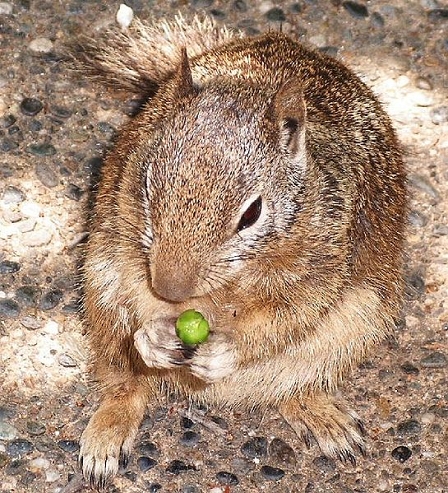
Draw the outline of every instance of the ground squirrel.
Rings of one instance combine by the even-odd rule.
[[[125,126],[104,163],[85,260],[85,311],[93,370],[103,398],[82,436],[80,456],[84,474],[96,488],[104,485],[126,461],[148,402],[162,392],[175,392],[196,402],[235,408],[277,408],[295,432],[306,440],[313,435],[324,454],[350,461],[363,446],[362,427],[356,414],[334,400],[331,394],[341,380],[392,328],[399,311],[402,288],[401,271],[406,194],[402,158],[391,123],[373,94],[352,72],[335,60],[276,31],[249,38],[217,27],[209,18],[187,22],[181,18],[149,25],[135,20],[128,30],[112,32],[100,41],[81,40],[75,51],[85,70],[110,85],[136,93],[145,101],[139,113]],[[174,320],[185,308],[199,309],[211,323],[209,341],[187,349],[175,335]]]

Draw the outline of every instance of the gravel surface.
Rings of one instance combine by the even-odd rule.
[[[407,299],[401,323],[393,340],[388,341],[348,379],[342,390],[364,420],[368,433],[368,456],[351,466],[322,457],[314,443],[308,450],[276,413],[243,415],[215,409],[187,409],[184,402],[158,402],[150,408],[140,431],[129,468],[118,476],[108,492],[141,492],[218,493],[251,492],[362,493],[366,492],[448,493],[448,307],[448,65],[448,5],[441,0],[351,1],[304,0],[299,2],[185,0],[173,1],[129,0],[135,14],[145,18],[206,10],[219,21],[252,34],[278,28],[345,61],[376,91],[392,117],[406,153],[411,197],[408,238]],[[86,351],[78,309],[80,296],[77,270],[86,236],[85,219],[92,185],[97,179],[102,156],[119,128],[137,104],[71,74],[63,60],[63,46],[80,31],[95,33],[113,23],[120,3],[76,0],[66,2],[18,0],[0,3],[0,483],[0,492],[67,492],[88,491],[77,470],[78,439],[97,401],[86,374]]]

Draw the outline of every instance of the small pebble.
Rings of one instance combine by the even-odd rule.
[[[239,473],[244,476],[247,476],[248,473],[254,469],[255,465],[253,460],[250,460],[246,458],[238,457],[234,457],[231,462],[232,468],[235,472]]]
[[[189,485],[184,485],[181,489],[179,493],[202,493],[196,485],[187,484]]]
[[[20,233],[29,233],[33,232],[36,228],[37,222],[35,219],[31,218],[23,219],[22,216],[20,220],[17,224],[17,227]],[[30,235],[23,236],[23,245],[36,246],[36,243],[40,242],[39,238],[40,232],[38,229],[37,232]],[[48,230],[46,233],[44,230],[43,235],[44,237],[48,236]],[[37,235],[37,239],[35,238]]]
[[[380,29],[384,27],[385,23],[384,18],[380,13],[376,12],[374,12],[371,16],[371,20],[372,26],[378,29]]]
[[[27,470],[25,470],[20,476],[20,482],[25,486],[31,486],[31,485],[35,480],[37,478],[37,474]],[[28,491],[30,490],[27,487]]]
[[[270,443],[268,449],[268,454],[271,460],[273,460],[278,463],[287,465],[288,466],[294,466],[296,463],[296,458],[295,453],[292,447],[282,440],[275,437]]]
[[[434,461],[430,460],[424,460],[420,462],[420,464],[422,469],[429,474],[433,475],[437,475],[439,472],[440,467],[438,463]],[[442,465],[444,466],[443,462]]]
[[[15,318],[19,316],[20,312],[20,307],[16,301],[9,299],[0,299],[0,317],[11,318]]]
[[[59,119],[63,119],[63,120],[67,119],[72,115],[72,111],[62,106],[55,105],[50,107],[50,111],[51,115],[52,115]]]
[[[38,203],[31,201],[25,201],[21,204],[20,209],[21,213],[28,217],[37,218],[41,217],[40,216],[42,211],[40,206]]]
[[[31,307],[32,306],[36,306],[39,298],[41,294],[40,288],[33,286],[21,286],[16,290],[15,295],[16,300],[25,306]]]
[[[40,144],[31,144],[27,147],[27,151],[31,154],[41,157],[45,157],[55,155],[56,151],[55,147],[51,144],[47,143],[44,143]]]
[[[57,289],[54,289],[49,291],[43,295],[40,304],[40,308],[45,311],[46,311],[50,310],[54,308],[59,304],[63,297],[63,292]]]
[[[342,4],[343,6],[350,14],[351,15],[356,18],[365,18],[369,16],[368,10],[366,6],[357,2],[351,1],[344,1]]]
[[[9,406],[4,406],[0,405],[0,421],[11,419],[15,417],[17,413],[15,409],[15,407]]]
[[[404,362],[400,367],[405,374],[414,375],[418,375],[419,373],[419,369],[416,367],[410,362]]]
[[[433,87],[430,81],[426,78],[422,77],[418,77],[416,81],[416,85],[419,89],[426,90],[431,90],[434,88]]]
[[[79,201],[82,197],[84,193],[84,192],[81,188],[74,184],[70,183],[69,183],[67,187],[65,192],[65,196],[70,199],[75,201]]]
[[[45,333],[51,335],[56,335],[59,333],[60,329],[59,325],[56,321],[52,320],[48,320],[43,328]]]
[[[10,114],[0,117],[0,128],[8,128],[12,126],[17,120],[15,116],[11,114]]]
[[[430,21],[435,22],[446,20],[448,19],[448,9],[441,8],[437,8],[432,10],[428,12],[428,17]]]
[[[197,445],[199,441],[200,437],[200,436],[197,432],[191,431],[186,431],[181,437],[179,441],[181,445],[188,447],[193,447]]]
[[[286,17],[283,10],[281,8],[275,7],[267,11],[265,15],[268,21],[275,22],[282,22],[286,21]]]
[[[42,122],[34,118],[29,121],[28,127],[31,132],[37,132],[41,131],[43,127],[43,123]]]
[[[59,184],[59,179],[55,172],[50,165],[40,162],[36,164],[35,172],[37,177],[41,183],[45,186],[49,188],[53,188]]]
[[[412,435],[419,434],[421,431],[421,426],[419,422],[411,419],[403,422],[399,423],[397,427],[397,433],[400,435]]]
[[[27,116],[34,116],[40,112],[43,108],[43,103],[39,100],[35,98],[26,98],[21,102],[20,107],[20,109],[23,114]]]
[[[153,483],[149,485],[148,486],[148,492],[151,493],[156,493],[162,490],[162,485],[158,483]]]
[[[417,493],[419,492],[419,488],[416,485],[412,484],[403,484],[401,491],[403,493]]]
[[[215,423],[222,429],[227,430],[228,428],[228,424],[222,417],[218,416],[211,416],[211,420]]]
[[[53,469],[47,469],[45,472],[45,481],[48,483],[52,483],[59,480],[60,478],[60,474],[57,470]]]
[[[141,442],[137,447],[137,450],[144,456],[148,456],[155,459],[159,458],[160,454],[160,452],[157,447],[153,442],[147,441],[143,441],[145,442]]]
[[[134,483],[136,482],[137,478],[137,473],[133,471],[129,470],[127,470],[123,472],[123,476],[130,481]]]
[[[46,429],[45,425],[36,421],[28,421],[27,424],[27,430],[29,434],[33,436],[37,436],[41,435],[45,433]]]
[[[13,426],[3,421],[0,421],[0,440],[4,440],[8,441],[13,440],[18,436],[18,430]]]
[[[443,124],[448,122],[448,106],[440,106],[438,107],[432,108],[430,111],[430,116],[433,124],[438,125]]]
[[[26,195],[21,190],[16,187],[12,186],[9,186],[5,188],[2,199],[3,198],[4,203],[7,204],[14,204],[22,202],[26,199]]]
[[[392,450],[391,454],[394,459],[402,463],[406,461],[412,456],[412,452],[408,447],[404,446],[399,446]]]
[[[182,428],[188,429],[192,428],[195,424],[190,418],[183,416],[182,418],[181,416],[180,423]]]
[[[42,457],[38,457],[34,459],[33,459],[28,462],[28,468],[33,472],[39,472],[43,470],[45,470],[49,468],[51,464],[50,461]]]
[[[334,460],[332,458],[324,456],[319,456],[313,460],[313,464],[321,470],[321,471],[329,473],[335,471],[336,469],[336,464]]]
[[[48,53],[52,51],[53,47],[53,43],[50,39],[46,38],[37,38],[33,40],[32,40],[28,46],[30,50],[39,53]]]
[[[79,313],[81,310],[81,304],[82,304],[81,300],[74,300],[71,302],[63,305],[62,310],[65,313]]]
[[[188,465],[184,462],[180,460],[172,460],[166,469],[166,471],[175,475],[177,475],[190,469],[194,469],[194,467]]]
[[[58,447],[62,450],[67,453],[73,453],[79,451],[79,444],[77,441],[73,440],[61,440],[57,442]]]
[[[422,424],[427,425],[432,425],[435,420],[435,414],[428,412],[426,413],[425,413],[421,416],[421,420]]]
[[[236,475],[229,472],[223,471],[221,471],[216,474],[217,479],[220,484],[229,485],[235,485],[239,484],[239,481]]]
[[[133,9],[130,7],[124,4],[120,4],[119,8],[116,15],[116,20],[119,25],[122,29],[125,29],[129,27],[132,21],[134,16]]]
[[[236,10],[240,12],[247,12],[248,8],[247,3],[243,0],[236,0],[233,2],[233,6],[235,9]]]
[[[10,442],[6,447],[6,453],[10,456],[15,458],[19,458],[30,453],[34,450],[34,446],[30,441],[22,439],[18,439]]]
[[[448,225],[444,224],[436,224],[434,228],[433,233],[436,236],[447,236],[448,234]]]
[[[5,261],[0,262],[0,274],[11,274],[19,271],[20,269],[20,264],[17,262],[7,260],[3,260]]]
[[[13,12],[13,6],[11,3],[5,2],[0,2],[0,15],[11,15]]]
[[[261,467],[260,471],[263,476],[267,479],[269,480],[276,481],[280,480],[285,474],[285,471],[279,468],[268,466],[270,465],[265,465]]]
[[[422,175],[411,173],[408,177],[408,181],[412,187],[421,191],[422,191],[431,197],[435,199],[439,199],[439,193],[428,179]]]
[[[137,464],[140,470],[140,471],[145,472],[157,465],[157,461],[155,459],[148,457],[144,456],[137,458]]]
[[[201,9],[209,7],[214,3],[214,0],[192,0],[192,4],[193,4],[195,8],[201,8]]]
[[[5,138],[0,140],[0,150],[6,153],[14,150],[18,148],[19,144],[13,140],[8,138]]]
[[[412,226],[420,228],[425,226],[428,222],[428,218],[423,213],[414,210],[409,212],[408,218],[409,222]]]
[[[77,363],[69,354],[65,353],[64,353],[60,355],[58,359],[58,363],[62,366],[68,368],[72,368],[77,367]]]
[[[145,416],[141,424],[141,430],[150,430],[153,428],[154,424],[154,420],[152,416],[146,415],[148,416]],[[149,436],[149,434],[147,433],[143,434]]]
[[[418,270],[416,270],[405,276],[406,286],[406,292],[408,299],[415,300],[420,298],[425,292],[426,287],[425,282]]]
[[[6,474],[12,476],[16,476],[20,474],[25,471],[26,471],[25,466],[25,461],[18,459],[14,459],[16,460],[13,460],[6,466],[4,470]]]
[[[24,316],[20,321],[20,322],[23,326],[29,330],[35,330],[40,329],[43,325],[42,321],[34,316]]]
[[[432,96],[432,95],[422,91],[414,91],[407,94],[408,98],[417,106],[422,107],[428,107],[433,105],[434,104],[434,100]]]
[[[420,362],[421,366],[424,368],[443,368],[447,366],[447,357],[443,353],[436,351],[423,358]]]
[[[266,437],[254,437],[243,444],[241,448],[242,453],[247,457],[256,458],[262,457],[267,455],[267,447],[268,443]]]
[[[99,122],[97,125],[98,129],[103,133],[111,137],[115,136],[116,130],[112,125],[107,122]]]

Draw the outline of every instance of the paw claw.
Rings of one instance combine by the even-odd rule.
[[[322,394],[292,400],[282,405],[280,410],[286,420],[303,440],[308,448],[311,442],[310,436],[314,437],[322,451],[328,457],[337,458],[343,462],[349,462],[356,467],[356,455],[359,451],[364,457],[366,453],[363,438],[365,431],[363,424],[357,415],[351,411],[347,411],[341,404],[335,404],[330,396]]]
[[[121,452],[120,454],[119,461],[119,469],[121,470],[126,470],[129,464],[130,456],[128,453]]]
[[[342,450],[339,455],[339,458],[342,462],[347,463],[345,462],[350,462],[352,466],[356,467],[356,458],[354,454],[349,450]]]
[[[196,352],[196,347],[193,347],[183,346],[181,350],[182,352],[183,358],[186,360],[190,360],[195,356]]]

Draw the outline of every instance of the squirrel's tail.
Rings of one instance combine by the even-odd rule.
[[[238,35],[223,27],[218,27],[210,17],[195,17],[189,23],[180,14],[171,21],[163,20],[150,24],[134,19],[129,28],[125,30],[116,29],[109,31],[98,40],[86,37],[81,38],[71,45],[70,52],[77,66],[83,73],[117,89],[122,89],[142,94],[150,94],[156,90],[158,86],[177,66],[180,61],[181,48],[185,47],[189,57],[194,57],[223,43]]]

